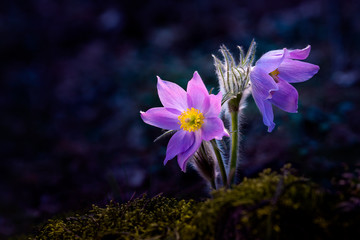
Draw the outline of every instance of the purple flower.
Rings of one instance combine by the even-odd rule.
[[[281,50],[270,51],[264,54],[256,63],[250,74],[250,78],[252,86],[252,94],[256,104],[262,114],[264,123],[268,128],[268,132],[271,132],[275,126],[273,121],[274,117],[272,108],[272,104],[287,112],[296,113],[298,105],[298,92],[290,83],[294,83],[306,81],[318,72],[319,66],[305,62],[297,61],[307,59],[311,48],[309,44],[306,48],[302,49],[289,50],[285,48]]]
[[[171,130],[177,130],[170,140],[167,147],[166,157],[164,161],[164,165],[170,160],[177,156],[178,163],[181,169],[185,172],[187,163],[190,158],[197,150],[200,147],[202,140],[209,141],[215,138],[219,140],[224,136],[229,136],[225,129],[222,121],[219,117],[221,106],[222,93],[215,95],[209,94],[199,74],[195,72],[192,79],[188,83],[187,88],[187,92],[175,83],[162,80],[158,77],[158,82],[157,87],[160,100],[164,107],[152,108],[145,112],[140,112],[142,118],[145,123],[161,128]]]

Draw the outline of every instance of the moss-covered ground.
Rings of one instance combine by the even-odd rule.
[[[322,189],[307,179],[294,175],[289,167],[284,167],[280,173],[269,170],[263,171],[257,178],[245,179],[238,185],[229,190],[220,189],[212,193],[212,198],[202,202],[197,202],[190,200],[178,200],[161,196],[150,198],[143,196],[123,204],[112,202],[104,208],[95,206],[87,213],[59,219],[52,219],[40,226],[32,236],[27,236],[26,239],[168,239],[182,239],[186,240],[195,239],[358,239],[360,231],[360,187],[359,172],[347,173],[342,178],[333,181],[333,185],[328,189]]]

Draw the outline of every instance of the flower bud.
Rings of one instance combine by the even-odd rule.
[[[234,58],[228,49],[224,45],[220,46],[220,51],[222,55],[224,60],[223,62],[213,55],[216,72],[219,82],[220,89],[223,94],[222,104],[229,101],[229,111],[238,111],[240,102],[243,96],[243,92],[249,87],[249,77],[253,62],[254,62],[256,44],[254,40],[253,40],[249,48],[247,53],[245,54],[242,47],[238,46],[240,53],[239,63],[235,62]]]
[[[210,142],[205,141],[204,140],[198,150],[194,154],[191,162],[200,175],[206,180],[210,182],[211,184],[215,184],[216,172],[216,157],[214,153]],[[215,188],[215,186],[212,187]]]

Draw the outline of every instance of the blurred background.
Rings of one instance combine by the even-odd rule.
[[[102,206],[112,199],[121,202],[128,201],[131,197],[146,193],[151,196],[161,193],[167,196],[202,199],[208,196],[206,183],[192,169],[183,174],[174,159],[163,167],[167,139],[152,143],[162,130],[142,123],[138,111],[161,105],[156,92],[156,75],[185,87],[196,69],[209,88],[217,86],[211,54],[218,54],[219,45],[224,44],[238,57],[237,44],[247,48],[253,38],[258,42],[257,58],[267,51],[282,48],[302,48],[311,43],[312,49],[308,61],[320,66],[320,72],[308,82],[295,84],[300,94],[298,114],[289,114],[275,109],[276,129],[269,135],[251,96],[244,114],[242,134],[242,158],[240,169],[242,176],[253,176],[266,167],[278,168],[290,161],[300,174],[310,178],[325,186],[344,169],[350,169],[360,162],[359,152],[360,130],[360,86],[359,77],[360,55],[360,2],[355,0],[275,1],[258,0],[246,1],[191,0],[173,1],[114,1],[65,0],[61,1],[41,0],[0,2],[0,171],[0,238],[30,232],[35,225],[47,219],[67,212],[88,209],[93,203]]]

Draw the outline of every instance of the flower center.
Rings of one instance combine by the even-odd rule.
[[[269,75],[273,78],[276,83],[278,83],[279,82],[278,77],[278,76],[280,73],[278,69],[275,69],[275,70],[269,73]]]
[[[204,122],[204,117],[202,113],[197,109],[192,108],[186,110],[178,117],[179,121],[178,123],[182,129],[189,132],[193,132],[201,128],[201,127]]]

